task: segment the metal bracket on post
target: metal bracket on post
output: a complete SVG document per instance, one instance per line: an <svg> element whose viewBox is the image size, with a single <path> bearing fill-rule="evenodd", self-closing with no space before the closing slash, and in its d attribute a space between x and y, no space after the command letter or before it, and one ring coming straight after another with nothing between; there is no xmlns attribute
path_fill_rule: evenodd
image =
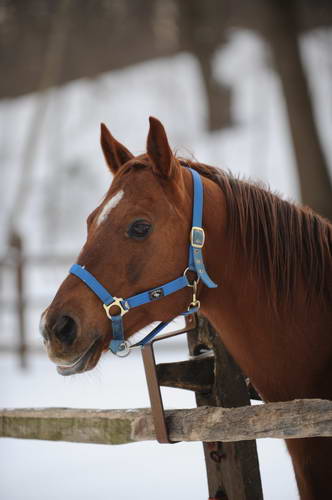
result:
<svg viewBox="0 0 332 500"><path fill-rule="evenodd" d="M143 347L141 351L149 394L152 414L155 426L156 438L159 443L175 443L175 441L170 441L169 438L164 409L157 372L157 370L154 353L154 343L164 339L173 337L183 333L187 333L196 328L197 320L196 315L187 316L185 327L169 333L164 334L154 339Z"/></svg>

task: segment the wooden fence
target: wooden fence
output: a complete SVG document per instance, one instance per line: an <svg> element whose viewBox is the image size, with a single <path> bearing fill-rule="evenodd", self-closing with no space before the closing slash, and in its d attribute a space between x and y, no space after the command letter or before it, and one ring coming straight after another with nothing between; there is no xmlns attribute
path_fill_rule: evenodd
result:
<svg viewBox="0 0 332 500"><path fill-rule="evenodd" d="M1 273L5 270L10 273L12 282L14 283L15 293L12 299L7 299L5 292L0 302L2 313L10 311L12 315L16 318L17 328L16 326L17 337L15 345L5 345L0 342L0 352L16 352L19 359L19 364L21 368L27 368L28 362L28 352L42 352L42 348L28 345L27 332L27 317L29 308L37 308L42 310L43 305L47 303L46 297L38 297L37 301L33 301L28 295L27 288L27 277L28 273L31 268L52 268L60 266L66 270L75 259L73 255L48 254L32 255L26 255L24 251L22 239L16 233L11 239L10 253L0 259L0 282L1 280Z"/></svg>
<svg viewBox="0 0 332 500"><path fill-rule="evenodd" d="M251 440L262 438L279 438L284 439L318 437L332 437L332 401L316 399L298 400L235 408L205 407L190 409L166 410L166 416L170 439L174 441L231 442ZM93 409L45 408L36 409L23 408L19 409L0 409L0 437L88 443L109 444L115 445L155 439L154 421L150 409L97 410Z"/></svg>

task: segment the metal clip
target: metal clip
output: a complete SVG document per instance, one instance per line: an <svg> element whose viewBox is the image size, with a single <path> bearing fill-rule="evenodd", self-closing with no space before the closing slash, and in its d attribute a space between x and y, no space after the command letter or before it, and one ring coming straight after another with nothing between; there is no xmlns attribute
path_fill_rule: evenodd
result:
<svg viewBox="0 0 332 500"><path fill-rule="evenodd" d="M192 300L188 307L188 311L192 308L200 308L200 302L197 298L197 289L198 281L195 280L193 283L192 288L193 288L192 295Z"/></svg>

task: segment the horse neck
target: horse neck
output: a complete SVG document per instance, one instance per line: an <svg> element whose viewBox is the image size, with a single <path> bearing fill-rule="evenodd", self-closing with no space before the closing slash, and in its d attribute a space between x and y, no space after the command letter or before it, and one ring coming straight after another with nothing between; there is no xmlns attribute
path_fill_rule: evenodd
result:
<svg viewBox="0 0 332 500"><path fill-rule="evenodd" d="M261 287L254 274L249 272L247 259L243 252L234 253L234 246L228 237L227 228L227 205L224 194L217 184L204 178L204 226L206 234L206 243L204 251L207 269L213 280L217 282L219 286L215 289L201 288L201 295L202 312L210 319L219 331L226 323L232 323L231 318L237 317L239 309L241 310L241 317L244 322L257 306L257 295L261 296L261 300L267 300L266 294L262 293ZM265 305L261 303L262 308Z"/></svg>
<svg viewBox="0 0 332 500"><path fill-rule="evenodd" d="M205 225L206 229L206 244L205 255L207 269L212 278L219 286L215 289L209 289L202 286L200 298L201 302L201 311L213 325L220 335L225 345L242 367L247 364L247 356L243 359L243 353L248 351L249 343L258 333L256 326L266 322L258 320L260 307L266 311L267 299L264 295L257 280L251 275L244 255L240 253L234 256L234 249L227 235L227 219L225 198L223 193L217 185L217 193L211 191L205 198L209 200L206 209ZM256 300L259 295L260 301Z"/></svg>
<svg viewBox="0 0 332 500"><path fill-rule="evenodd" d="M209 289L202 286L200 296L202 312L216 329L225 345L242 369L252 380L259 391L266 399L277 400L308 396L313 389L309 387L311 374L319 368L322 358L318 352L318 339L326 348L326 357L332 350L332 336L327 337L329 317L322 310L320 306L314 307L307 313L304 308L304 298L300 296L294 297L294 304L288 315L282 311L276 311L271 304L269 292L253 270L244 252L238 251L235 256L232 244L227 235L225 195L216 184L205 183L206 200L204 224L206 228L207 241L205 251L206 265L211 278L219 284L218 289ZM294 361L294 352L298 353Z"/></svg>

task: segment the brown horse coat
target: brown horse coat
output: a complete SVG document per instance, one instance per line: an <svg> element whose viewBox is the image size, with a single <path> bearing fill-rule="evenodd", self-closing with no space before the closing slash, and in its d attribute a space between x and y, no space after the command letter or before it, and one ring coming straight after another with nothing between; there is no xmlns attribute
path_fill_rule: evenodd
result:
<svg viewBox="0 0 332 500"><path fill-rule="evenodd" d="M332 228L330 223L308 208L301 208L281 199L260 186L242 181L220 170L194 162L186 162L201 174L204 187L204 214L203 223L206 235L204 258L209 275L220 285L217 289L209 289L200 284L199 291L202 312L213 324L230 352L266 401L279 401L315 397L332 399L332 313L331 308L332 286ZM78 259L115 296L126 297L157 286L181 275L186 266L188 241L191 223L192 183L190 174L172 154L164 129L159 121L151 118L146 154L135 157L111 136L106 127L102 126L101 143L106 160L115 178L102 203L88 218L88 237ZM67 276L52 303L43 315L43 334L50 358L59 366L62 374L74 373L94 368L112 335L110 324L97 297L75 276ZM332 469L332 438L314 438L288 441L287 445L291 455L302 500L330 500L332 496L332 483L329 476ZM192 297L188 289L131 311L123 318L127 337L153 321L170 319L186 309ZM129 228L136 219L144 220L152 229L140 240L132 238Z"/></svg>

